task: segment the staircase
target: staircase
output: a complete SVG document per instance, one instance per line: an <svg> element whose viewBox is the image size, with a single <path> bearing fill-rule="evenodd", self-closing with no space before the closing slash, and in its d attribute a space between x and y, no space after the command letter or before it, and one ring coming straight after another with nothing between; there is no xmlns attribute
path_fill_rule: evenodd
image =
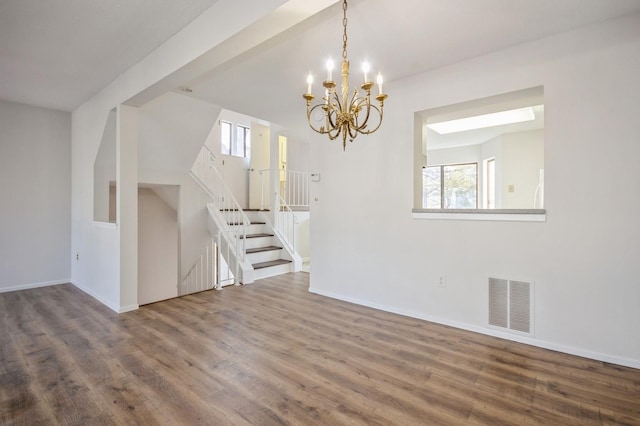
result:
<svg viewBox="0 0 640 426"><path fill-rule="evenodd" d="M207 205L208 217L208 229L219 248L220 255L228 265L237 283L249 284L259 279L301 270L302 262L295 250L292 232L284 231L281 211L273 215L267 210L246 210L242 209L215 167L213 160L216 156L204 145L191 171L191 176L210 197ZM285 223L293 223L293 217Z"/></svg>
<svg viewBox="0 0 640 426"><path fill-rule="evenodd" d="M268 211L255 209L245 209L244 211L251 223L246 227L245 246L247 259L254 269L254 279L260 279L282 274L292 271L292 260L290 255L283 247L280 241L273 232L273 230L268 224L265 217Z"/></svg>

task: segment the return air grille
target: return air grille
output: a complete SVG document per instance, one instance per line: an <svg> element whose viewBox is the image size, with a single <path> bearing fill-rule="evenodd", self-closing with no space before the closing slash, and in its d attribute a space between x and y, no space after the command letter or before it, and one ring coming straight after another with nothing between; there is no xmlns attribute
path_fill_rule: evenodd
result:
<svg viewBox="0 0 640 426"><path fill-rule="evenodd" d="M532 283L528 282L496 278L489 278L488 284L489 300L489 325L528 334L532 334Z"/></svg>

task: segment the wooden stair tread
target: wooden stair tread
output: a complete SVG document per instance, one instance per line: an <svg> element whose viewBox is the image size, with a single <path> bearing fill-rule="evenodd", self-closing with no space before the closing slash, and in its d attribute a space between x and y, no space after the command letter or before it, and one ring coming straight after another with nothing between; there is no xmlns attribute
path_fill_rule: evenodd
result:
<svg viewBox="0 0 640 426"><path fill-rule="evenodd" d="M248 224L251 225L262 225L266 224L266 222L260 221L252 221ZM242 222L232 222L227 224L230 226L237 226L242 225Z"/></svg>
<svg viewBox="0 0 640 426"><path fill-rule="evenodd" d="M246 253L248 254L255 253L270 251L277 250L281 250L282 248L283 247L273 246L264 246L266 247L261 247L246 249Z"/></svg>
<svg viewBox="0 0 640 426"><path fill-rule="evenodd" d="M243 209L243 211L248 212L268 212L271 210L267 209ZM239 209L221 209L221 211L239 211Z"/></svg>
<svg viewBox="0 0 640 426"><path fill-rule="evenodd" d="M276 266L284 264L287 264L293 262L290 260L282 259L278 259L276 260L270 261L257 263L252 265L254 269L260 269L272 266Z"/></svg>
<svg viewBox="0 0 640 426"><path fill-rule="evenodd" d="M247 239L252 238L272 237L274 236L274 234L262 233L258 233L256 234L247 234L246 237ZM240 236L240 239L243 239L244 237L245 236Z"/></svg>

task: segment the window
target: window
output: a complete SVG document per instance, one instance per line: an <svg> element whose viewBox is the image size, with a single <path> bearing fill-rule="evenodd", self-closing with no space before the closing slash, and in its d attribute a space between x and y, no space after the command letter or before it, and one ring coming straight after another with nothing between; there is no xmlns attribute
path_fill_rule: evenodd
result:
<svg viewBox="0 0 640 426"><path fill-rule="evenodd" d="M222 155L231 155L231 147L232 123L223 121L221 121L221 137Z"/></svg>
<svg viewBox="0 0 640 426"><path fill-rule="evenodd" d="M246 158L250 157L251 148L250 141L250 128L242 125L236 125L236 131L234 136L233 130L233 126L232 122L220 121L221 129L221 150L223 155L229 155Z"/></svg>
<svg viewBox="0 0 640 426"><path fill-rule="evenodd" d="M465 164L455 164L432 166L425 167L423 170L423 208L446 209L477 209L477 163L467 163Z"/></svg>
<svg viewBox="0 0 640 426"><path fill-rule="evenodd" d="M236 140L232 151L232 155L242 157L249 157L250 151L250 128L244 126L238 125L236 134L237 134Z"/></svg>
<svg viewBox="0 0 640 426"><path fill-rule="evenodd" d="M544 88L540 86L531 88L414 112L414 210L465 208L470 209L493 210L500 214L528 214L523 210L544 210ZM447 177L447 169L441 166L473 164L477 164L474 180L470 175L463 179L465 187L456 188L448 187L451 181L459 178ZM487 212L459 212L467 216L479 214L489 217ZM464 195L465 205L460 205L460 195ZM475 194L475 199L468 198L467 194ZM449 216L456 212L442 212ZM541 211L535 215L545 214Z"/></svg>

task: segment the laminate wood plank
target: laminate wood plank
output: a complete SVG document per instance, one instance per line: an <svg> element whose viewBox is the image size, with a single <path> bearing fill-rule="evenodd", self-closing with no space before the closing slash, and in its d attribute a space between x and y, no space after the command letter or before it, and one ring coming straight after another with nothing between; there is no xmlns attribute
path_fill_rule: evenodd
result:
<svg viewBox="0 0 640 426"><path fill-rule="evenodd" d="M118 315L70 285L0 294L0 424L147 424L372 425L540 424L563 425L640 424L640 371L528 346L334 300L308 292L308 274L300 273L260 280L252 285L199 293L142 307L139 311Z"/></svg>

